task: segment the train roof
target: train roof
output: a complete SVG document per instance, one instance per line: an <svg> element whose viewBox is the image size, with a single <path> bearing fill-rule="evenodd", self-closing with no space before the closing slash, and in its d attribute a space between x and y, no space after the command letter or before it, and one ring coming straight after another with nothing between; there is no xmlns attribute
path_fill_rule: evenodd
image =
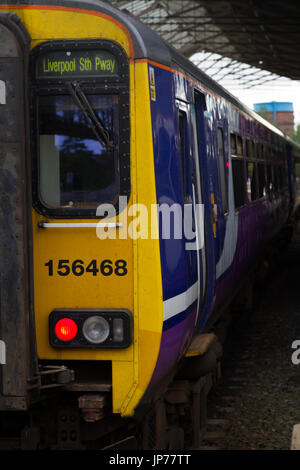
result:
<svg viewBox="0 0 300 470"><path fill-rule="evenodd" d="M133 44L135 59L140 59L145 58L178 70L186 74L199 83L199 85L216 95L223 98L229 102L239 110L245 113L281 137L286 138L286 135L281 131L245 105L239 100L211 78L203 72L174 48L163 40L160 36L127 11L119 10L110 4L110 2L105 0L8 0L4 3L14 5L18 4L67 7L88 10L98 11L106 14L114 18L127 28L131 36ZM299 146L289 139L290 143L300 148Z"/></svg>

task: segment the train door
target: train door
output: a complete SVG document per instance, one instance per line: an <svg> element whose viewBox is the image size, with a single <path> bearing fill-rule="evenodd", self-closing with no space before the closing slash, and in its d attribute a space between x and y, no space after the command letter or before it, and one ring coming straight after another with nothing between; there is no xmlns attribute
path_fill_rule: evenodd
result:
<svg viewBox="0 0 300 470"><path fill-rule="evenodd" d="M179 130L181 149L183 184L184 233L185 235L185 246L189 288L193 290L193 297L197 299L197 309L196 322L203 303L206 286L206 265L205 242L203 217L204 213L203 209L199 159L197 136L197 130L194 104L178 102L179 122Z"/></svg>
<svg viewBox="0 0 300 470"><path fill-rule="evenodd" d="M198 257L199 270L201 274L199 287L200 291L197 323L197 327L200 331L206 323L209 314L214 301L215 269L214 247L215 227L214 209L212 202L209 176L207 149L207 145L205 133L205 117L206 105L205 96L196 90L194 92L191 118L192 124L193 134L194 156L196 172L196 180L197 184L195 193L196 199L201 205L201 216L198 227L199 237L201 241L199 244Z"/></svg>
<svg viewBox="0 0 300 470"><path fill-rule="evenodd" d="M30 281L31 251L31 202L29 186L27 139L27 95L26 91L27 75L27 63L30 39L28 34L16 15L0 14L0 21L0 264L0 409L24 410L28 405L28 399L29 381L36 373L32 302Z"/></svg>
<svg viewBox="0 0 300 470"><path fill-rule="evenodd" d="M198 278L198 305L196 323L198 320L199 313L203 307L206 293L207 281L207 264L206 243L206 239L204 223L205 211L201 176L200 157L202 151L199 144L199 133L197 123L197 105L199 109L199 105L196 99L194 103L191 107L191 121L193 137L193 151L195 174L193 189L195 213L197 214L196 219L197 247L197 261L199 277Z"/></svg>

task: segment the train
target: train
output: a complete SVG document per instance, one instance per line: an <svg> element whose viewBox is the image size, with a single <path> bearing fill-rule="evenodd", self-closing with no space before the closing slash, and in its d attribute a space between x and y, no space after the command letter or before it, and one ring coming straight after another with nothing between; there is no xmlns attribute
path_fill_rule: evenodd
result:
<svg viewBox="0 0 300 470"><path fill-rule="evenodd" d="M142 449L170 449L197 448L206 417L206 396L220 375L222 325L226 324L229 306L239 298L246 309L255 278L274 251L289 240L298 213L295 163L300 161L300 147L277 128L254 113L132 15L100 0L7 0L0 3L0 262L0 448L45 449L117 449L130 442Z"/></svg>

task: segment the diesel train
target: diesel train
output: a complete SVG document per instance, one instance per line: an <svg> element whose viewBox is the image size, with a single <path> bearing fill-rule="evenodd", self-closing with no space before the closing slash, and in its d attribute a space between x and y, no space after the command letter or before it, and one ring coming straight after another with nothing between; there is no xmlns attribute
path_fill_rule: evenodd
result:
<svg viewBox="0 0 300 470"><path fill-rule="evenodd" d="M130 14L113 8L108 2L93 0L8 0L0 4L0 364L0 448L118 448L130 441L141 448L173 449L199 446L199 437L205 424L206 395L220 374L222 325L232 299L248 297L249 287L275 241L286 239L290 233L296 206L295 162L300 159L300 148L275 127L255 114Z"/></svg>

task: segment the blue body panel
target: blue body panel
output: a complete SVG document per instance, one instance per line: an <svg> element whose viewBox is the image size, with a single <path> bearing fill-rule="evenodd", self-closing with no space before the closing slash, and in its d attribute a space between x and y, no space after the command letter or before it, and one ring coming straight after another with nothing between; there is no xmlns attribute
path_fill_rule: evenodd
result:
<svg viewBox="0 0 300 470"><path fill-rule="evenodd" d="M171 369L184 353L195 331L204 329L211 314L221 308L263 248L265 242L278 231L287 220L291 198L292 190L290 181L290 193L287 188L278 197L271 200L265 197L247 205L237 213L234 206L230 143L230 132L236 132L244 138L249 137L256 142L270 143L279 138L251 117L242 113L224 100L206 91L182 73L151 65L155 72L156 99L151 101L151 109L157 200L157 204L179 204L184 207L182 170L180 156L178 114L181 103L192 108L197 116L197 128L202 197L204 208L204 223L206 256L205 281L201 279L200 294L203 301L197 316L197 299L192 298L181 311L176 311L176 301L195 288L198 276L196 266L197 251L188 252L185 248L185 239L162 239L162 228L160 223L160 250L164 308L168 311L165 317L160 352L152 383L158 380ZM228 182L229 214L224 214L220 184L220 171L217 150L217 126L223 128L226 169ZM217 213L216 234L213 230L213 209L210 195L214 196ZM203 105L195 103L195 90L203 97ZM175 304L175 313L170 315L168 308ZM204 264L200 264L202 272Z"/></svg>

